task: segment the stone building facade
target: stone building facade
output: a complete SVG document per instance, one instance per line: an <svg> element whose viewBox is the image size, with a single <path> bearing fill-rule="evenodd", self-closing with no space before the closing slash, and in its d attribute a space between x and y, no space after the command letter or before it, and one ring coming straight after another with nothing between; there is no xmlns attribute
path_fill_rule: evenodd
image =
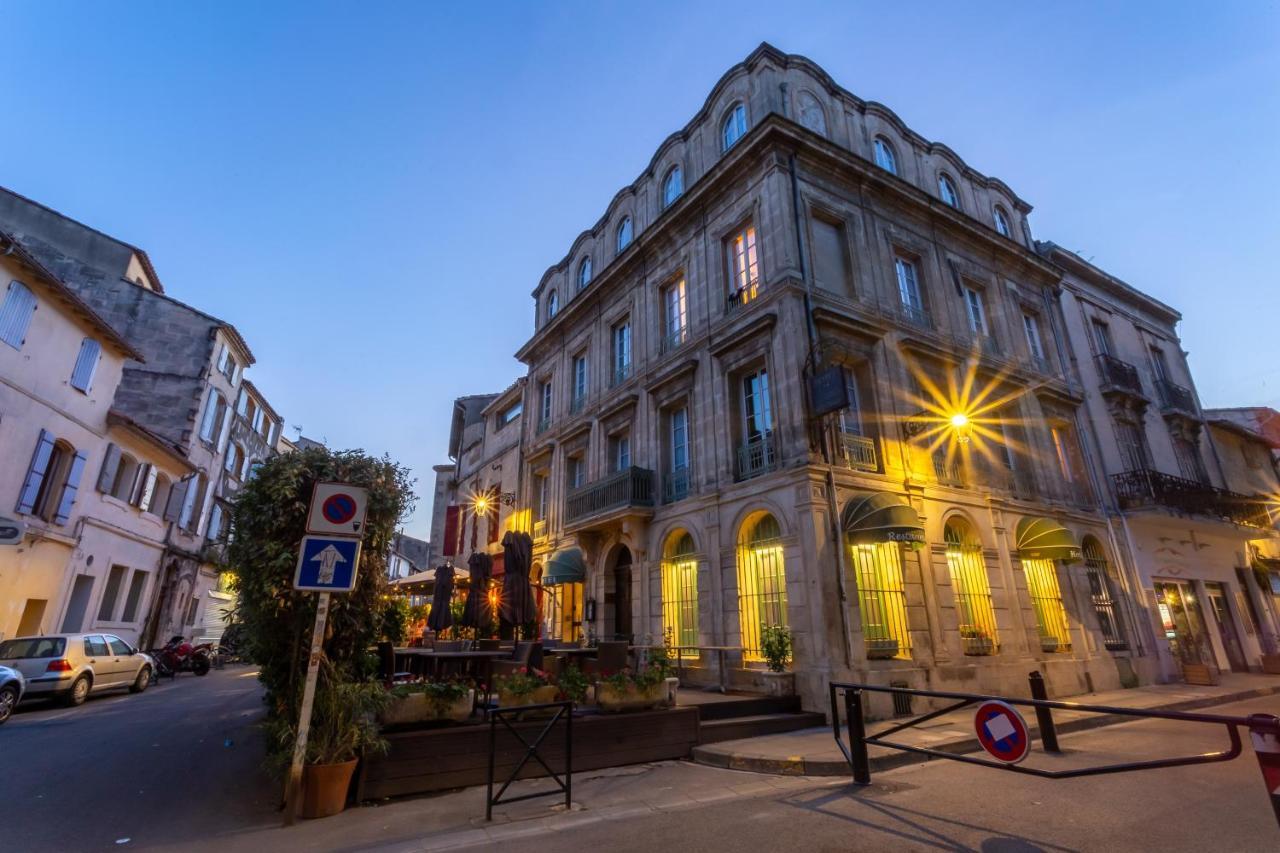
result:
<svg viewBox="0 0 1280 853"><path fill-rule="evenodd" d="M733 677L744 685L757 678L763 627L784 624L795 634L795 667L806 707L821 707L831 678L993 691L1022 690L1029 669L1041 669L1057 695L1134 682L1132 606L1106 568L1117 560L1082 431L1083 383L1067 350L1057 290L1061 272L1038 253L1024 221L1031 208L1000 180L980 174L945 146L921 138L885 107L849 94L812 63L764 45L723 77L691 122L664 142L644 172L545 275L533 293L536 332L517 354L530 370L524 396L522 504L532 512L536 575L582 615L548 625L553 636L672 638L683 646L732 646ZM1084 544L1103 561L1080 561Z"/></svg>

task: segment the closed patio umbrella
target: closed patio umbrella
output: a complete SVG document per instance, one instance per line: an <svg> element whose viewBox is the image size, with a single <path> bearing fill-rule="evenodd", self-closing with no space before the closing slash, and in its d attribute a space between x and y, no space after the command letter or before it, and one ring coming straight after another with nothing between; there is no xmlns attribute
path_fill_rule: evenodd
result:
<svg viewBox="0 0 1280 853"><path fill-rule="evenodd" d="M492 568L492 559L488 554L476 552L472 554L468 561L470 580L463 612L459 623L460 627L485 628L489 627L490 621L488 610L487 592Z"/></svg>
<svg viewBox="0 0 1280 853"><path fill-rule="evenodd" d="M453 619L450 606L454 584L454 571L452 567L447 565L440 565L435 571L435 585L430 613L427 620L428 627L438 633L453 625Z"/></svg>
<svg viewBox="0 0 1280 853"><path fill-rule="evenodd" d="M504 558L504 568L501 610L503 620L514 626L521 627L537 619L537 606L530 583L529 574L531 568L532 540L527 533L509 531L503 538Z"/></svg>

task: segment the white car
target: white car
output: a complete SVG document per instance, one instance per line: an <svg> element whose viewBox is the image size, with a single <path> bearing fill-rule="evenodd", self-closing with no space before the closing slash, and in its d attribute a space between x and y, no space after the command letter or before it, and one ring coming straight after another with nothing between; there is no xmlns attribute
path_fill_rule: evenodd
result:
<svg viewBox="0 0 1280 853"><path fill-rule="evenodd" d="M60 698L66 705L81 705L90 694L111 689L126 688L133 692L141 692L149 686L154 664L150 657L114 635L101 633L48 635L16 638L0 642L0 665L20 671L26 683L26 698Z"/></svg>
<svg viewBox="0 0 1280 853"><path fill-rule="evenodd" d="M4 666L0 666L0 724L6 722L22 698L25 691L25 681L22 673L17 670Z"/></svg>

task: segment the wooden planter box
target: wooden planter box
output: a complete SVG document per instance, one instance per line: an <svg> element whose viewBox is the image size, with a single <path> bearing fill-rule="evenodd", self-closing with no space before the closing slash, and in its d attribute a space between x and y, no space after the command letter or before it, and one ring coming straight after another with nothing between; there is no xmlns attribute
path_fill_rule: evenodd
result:
<svg viewBox="0 0 1280 853"><path fill-rule="evenodd" d="M991 637L963 637L962 640L963 651L966 656L988 656L994 654L994 643Z"/></svg>
<svg viewBox="0 0 1280 853"><path fill-rule="evenodd" d="M1262 671L1267 674L1280 674L1280 654L1263 654L1261 657Z"/></svg>
<svg viewBox="0 0 1280 853"><path fill-rule="evenodd" d="M637 690L633 686L626 690L620 691L609 685L597 682L595 689L595 699L600 710L610 713L648 709L666 703L669 691L664 681L643 691Z"/></svg>
<svg viewBox="0 0 1280 853"><path fill-rule="evenodd" d="M386 734L389 747L387 754L363 758L357 782L357 800L366 800L451 789L486 783L490 725L479 724ZM687 757L698 742L699 712L695 707L611 715L591 715L573 719L573 770L579 772L623 765ZM525 747L499 723L494 778L504 781L525 754ZM564 726L558 722L539 749L549 766L559 771L562 766ZM511 723L531 743L547 724L545 720ZM547 775L536 761L528 762L519 778L533 778Z"/></svg>
<svg viewBox="0 0 1280 853"><path fill-rule="evenodd" d="M532 693L518 696L502 690L497 691L498 703L500 707L513 707L523 705L545 704L556 701L559 694L559 687L554 685L545 685L535 688Z"/></svg>
<svg viewBox="0 0 1280 853"><path fill-rule="evenodd" d="M1190 685L1209 686L1217 685L1219 681L1216 669L1209 665L1200 663L1196 664L1183 663L1182 667L1184 682Z"/></svg>

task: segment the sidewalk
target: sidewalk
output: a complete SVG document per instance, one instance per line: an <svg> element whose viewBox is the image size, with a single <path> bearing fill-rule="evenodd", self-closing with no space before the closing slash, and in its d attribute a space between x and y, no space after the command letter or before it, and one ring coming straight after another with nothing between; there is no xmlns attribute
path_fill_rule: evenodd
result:
<svg viewBox="0 0 1280 853"><path fill-rule="evenodd" d="M851 771L828 726L694 747L693 760L708 766L788 776L848 776ZM1248 674L1223 673L1219 686L1201 687L1176 684L1107 691L1062 698L1062 701L1147 710L1185 711L1266 696L1280 694L1280 677ZM959 754L980 750L972 725L972 707L940 717L894 735L899 742ZM1053 716L1059 734L1117 724L1134 718L1055 710ZM927 756L872 745L869 751L872 772L929 760ZM901 719L868 724L868 734L876 734L900 723ZM1034 737L1039 737L1032 708L1020 708ZM848 737L842 726L842 737Z"/></svg>

